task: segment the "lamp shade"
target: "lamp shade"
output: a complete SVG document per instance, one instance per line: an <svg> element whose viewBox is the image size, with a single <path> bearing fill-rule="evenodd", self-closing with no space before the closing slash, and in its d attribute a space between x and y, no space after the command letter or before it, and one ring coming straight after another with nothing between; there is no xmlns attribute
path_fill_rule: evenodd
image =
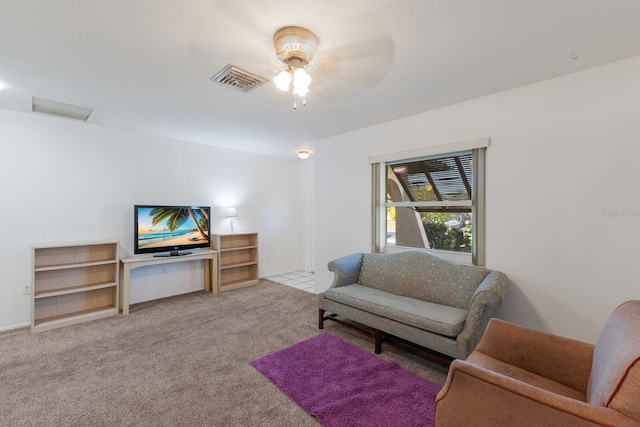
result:
<svg viewBox="0 0 640 427"><path fill-rule="evenodd" d="M308 93L309 89L308 89L311 82L311 77L306 72L303 68L296 68L293 74L293 93L300 96L304 96Z"/></svg>
<svg viewBox="0 0 640 427"><path fill-rule="evenodd" d="M227 218L232 217L237 217L236 207L228 207L226 212L226 216Z"/></svg>
<svg viewBox="0 0 640 427"><path fill-rule="evenodd" d="M283 91L288 91L292 77L290 72L287 68L287 70L284 70L278 74L274 79L273 77L273 81L277 88Z"/></svg>

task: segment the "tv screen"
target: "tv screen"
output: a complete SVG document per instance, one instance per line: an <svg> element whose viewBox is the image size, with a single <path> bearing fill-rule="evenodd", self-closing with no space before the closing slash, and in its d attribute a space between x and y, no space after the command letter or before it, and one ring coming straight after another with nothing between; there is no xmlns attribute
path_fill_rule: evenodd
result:
<svg viewBox="0 0 640 427"><path fill-rule="evenodd" d="M135 228L134 247L134 254L157 253L168 253L167 255L183 255L189 252L182 252L190 249L205 248L210 248L210 206L174 206L152 205L134 205L135 216L134 223Z"/></svg>

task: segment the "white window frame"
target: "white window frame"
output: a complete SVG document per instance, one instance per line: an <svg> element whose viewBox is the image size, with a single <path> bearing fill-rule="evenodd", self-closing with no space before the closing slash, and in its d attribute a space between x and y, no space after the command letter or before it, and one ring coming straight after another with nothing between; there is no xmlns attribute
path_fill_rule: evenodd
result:
<svg viewBox="0 0 640 427"><path fill-rule="evenodd" d="M390 204L386 202L386 166L396 163L416 161L428 157L452 155L457 152L472 150L473 156L473 184L471 201L447 202L447 205L461 204L467 206L471 203L473 228L472 253L468 253L429 249L417 249L434 252L454 262L462 264L481 266L485 266L485 160L486 150L490 145L490 138L480 138L478 139L431 146L413 150L370 156L369 161L372 166L372 252L384 253L416 249L407 247L386 245L386 211L388 206L409 206L442 205L444 202L395 202Z"/></svg>

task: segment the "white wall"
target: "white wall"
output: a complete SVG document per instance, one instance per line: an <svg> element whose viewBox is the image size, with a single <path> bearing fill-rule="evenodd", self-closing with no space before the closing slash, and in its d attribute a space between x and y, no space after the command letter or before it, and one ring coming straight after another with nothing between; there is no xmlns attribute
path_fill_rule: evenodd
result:
<svg viewBox="0 0 640 427"><path fill-rule="evenodd" d="M622 61L327 139L316 143L315 259L316 289L322 291L330 285L332 278L325 265L332 259L357 251L370 252L371 230L371 212L369 156L489 136L492 144L487 153L487 267L505 272L510 277L510 289L498 317L535 328L594 343L607 317L615 307L626 300L639 298L640 193L637 189L640 148L640 56Z"/></svg>
<svg viewBox="0 0 640 427"><path fill-rule="evenodd" d="M301 209L300 213L301 229L298 251L299 249L303 261L301 269L308 272L313 272L313 236L314 224L313 209L315 185L314 172L315 159L313 156L301 162L302 170L301 178L302 196Z"/></svg>
<svg viewBox="0 0 640 427"><path fill-rule="evenodd" d="M230 231L223 207L237 205L238 217L234 220L235 231L255 231L259 233L260 276L264 277L310 267L309 196L310 174L300 160L287 160L117 130L63 119L0 109L0 226L2 230L0 241L0 330L28 324L30 320L30 296L23 296L21 286L31 282L31 248L35 245L115 239L121 241L121 257L131 256L133 251L133 204L208 205L212 207L212 232ZM203 288L202 270L184 263L168 265L164 274L159 266L135 270L132 275L131 303ZM301 245L309 250L300 252Z"/></svg>

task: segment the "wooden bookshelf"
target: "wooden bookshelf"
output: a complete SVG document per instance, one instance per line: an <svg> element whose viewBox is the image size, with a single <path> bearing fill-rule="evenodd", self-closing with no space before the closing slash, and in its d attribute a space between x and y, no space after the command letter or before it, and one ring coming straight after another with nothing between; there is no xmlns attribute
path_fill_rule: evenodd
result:
<svg viewBox="0 0 640 427"><path fill-rule="evenodd" d="M119 284L119 274L118 241L103 242L34 247L32 277L33 288L31 329L33 333L118 314Z"/></svg>
<svg viewBox="0 0 640 427"><path fill-rule="evenodd" d="M212 249L219 251L218 274L218 281L219 291L230 290L259 283L258 254L258 233L230 233L228 234L214 234L211 236L212 240Z"/></svg>

